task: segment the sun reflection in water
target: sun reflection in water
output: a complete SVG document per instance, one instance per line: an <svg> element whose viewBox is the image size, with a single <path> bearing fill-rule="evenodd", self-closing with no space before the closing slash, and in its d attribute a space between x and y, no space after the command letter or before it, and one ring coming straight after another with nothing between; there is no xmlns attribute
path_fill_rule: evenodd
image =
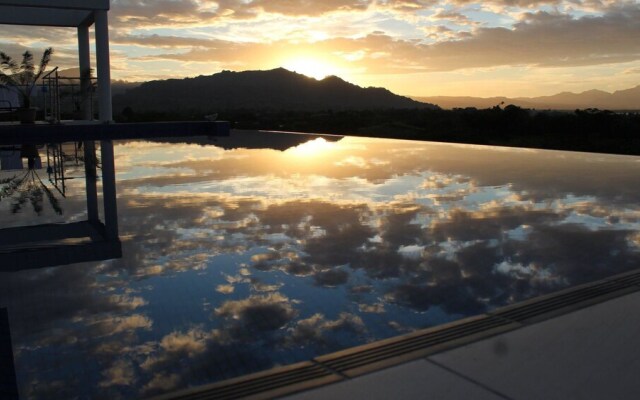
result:
<svg viewBox="0 0 640 400"><path fill-rule="evenodd" d="M316 157L324 155L330 150L335 147L335 143L329 142L323 138L316 138L316 139L309 141L294 147L287 150L288 153L296 156L305 158L310 157Z"/></svg>

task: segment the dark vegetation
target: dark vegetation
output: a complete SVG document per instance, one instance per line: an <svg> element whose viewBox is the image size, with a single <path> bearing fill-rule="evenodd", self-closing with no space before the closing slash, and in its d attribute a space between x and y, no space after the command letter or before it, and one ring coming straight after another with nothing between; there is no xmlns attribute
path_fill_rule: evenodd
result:
<svg viewBox="0 0 640 400"><path fill-rule="evenodd" d="M262 111L240 110L220 112L218 119L232 121L232 127L239 129L259 129L367 136L464 143L611 153L640 155L640 113L617 113L592 109L563 112L546 111L536 112L512 106L502 108L438 110L423 109L375 110L352 110L316 112L304 111ZM201 120L203 115L159 112L136 113L130 108L117 118L121 121L146 121Z"/></svg>
<svg viewBox="0 0 640 400"><path fill-rule="evenodd" d="M210 76L177 80L149 82L115 97L116 120L123 122L202 120L206 115L216 113L219 120L231 121L233 128L293 131L345 135L353 135L481 144L640 155L640 114L631 112L618 113L604 110L592 109L569 111L537 111L510 105L480 109L472 108L445 110L431 104L417 102L380 88L362 88L334 77L318 81L280 68L272 71L224 72Z"/></svg>

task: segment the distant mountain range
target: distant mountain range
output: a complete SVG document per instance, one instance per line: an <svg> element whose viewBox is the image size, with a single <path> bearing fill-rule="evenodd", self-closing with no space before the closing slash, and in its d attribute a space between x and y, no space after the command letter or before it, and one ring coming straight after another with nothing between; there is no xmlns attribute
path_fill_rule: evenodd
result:
<svg viewBox="0 0 640 400"><path fill-rule="evenodd" d="M412 97L416 100L435 104L445 109L470 107L481 108L489 108L504 103L504 105L512 104L523 108L540 109L569 110L591 108L614 110L640 110L640 85L630 89L622 90L611 93L599 90L591 90L580 93L563 92L552 96L510 98L504 97L492 97L488 98L472 97L439 96L429 97Z"/></svg>
<svg viewBox="0 0 640 400"><path fill-rule="evenodd" d="M223 72L208 76L180 79L173 79L147 82L114 96L114 107L117 112L129 107L136 112L197 112L212 113L220 111L245 109L250 110L290 110L294 111L388 109L421 108L436 108L436 106L397 95L384 88L363 88L345 81L335 76L318 80L281 68L265 71Z"/></svg>
<svg viewBox="0 0 640 400"><path fill-rule="evenodd" d="M249 109L258 110L318 110L428 108L440 107L446 109L473 107L482 109L511 104L525 108L543 110L568 110L592 108L615 110L640 110L640 86L611 93L599 90L591 90L580 93L564 92L549 96L508 98L502 97L440 96L420 97L416 96L408 97L397 95L384 88L363 88L347 82L336 76L327 77L321 81L281 68L266 71L222 72L214 75L191 78L162 80L143 83L112 80L112 90L116 111L128 106L137 111L199 111L210 113L227 110ZM59 71L60 76L77 78L80 74L78 68Z"/></svg>

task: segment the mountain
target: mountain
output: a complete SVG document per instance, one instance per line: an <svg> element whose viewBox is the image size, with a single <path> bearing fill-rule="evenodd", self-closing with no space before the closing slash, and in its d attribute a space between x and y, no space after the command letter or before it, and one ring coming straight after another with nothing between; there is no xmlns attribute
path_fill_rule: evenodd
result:
<svg viewBox="0 0 640 400"><path fill-rule="evenodd" d="M568 110L592 108L615 110L640 110L640 85L630 89L617 91L613 93L599 90L591 90L580 93L563 92L552 96L510 98L502 97L481 98L475 97L436 96L430 97L413 97L414 99L435 104L443 108L463 108L467 107L486 108L501 104L513 104L524 108Z"/></svg>
<svg viewBox="0 0 640 400"><path fill-rule="evenodd" d="M328 77L320 81L282 68L272 70L235 72L227 71L208 76L147 82L114 97L114 107L117 111L129 107L136 112L152 111L165 112L197 111L207 113L220 111L244 109L251 110L290 110L294 111L337 110L387 109L414 108L435 108L435 106L394 94L383 88L363 88L347 82L335 76Z"/></svg>
<svg viewBox="0 0 640 400"><path fill-rule="evenodd" d="M132 89L141 85L141 82L134 82L122 80L112 80L111 85L112 95L114 96L126 93L128 90Z"/></svg>

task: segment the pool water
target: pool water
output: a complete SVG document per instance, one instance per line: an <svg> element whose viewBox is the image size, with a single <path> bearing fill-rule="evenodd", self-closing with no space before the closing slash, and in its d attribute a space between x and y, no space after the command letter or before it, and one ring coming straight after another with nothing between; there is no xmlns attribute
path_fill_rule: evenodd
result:
<svg viewBox="0 0 640 400"><path fill-rule="evenodd" d="M118 259L0 274L0 307L8 309L19 391L22 398L134 398L151 396L231 378L482 313L488 310L637 268L640 260L640 158L593 154L347 137L329 137L237 131L231 137L115 142L118 223L123 256ZM87 219L83 179L68 180L66 198L60 198L61 216L46 206L39 215L27 205L13 214L10 202L0 201L0 223L7 226Z"/></svg>

